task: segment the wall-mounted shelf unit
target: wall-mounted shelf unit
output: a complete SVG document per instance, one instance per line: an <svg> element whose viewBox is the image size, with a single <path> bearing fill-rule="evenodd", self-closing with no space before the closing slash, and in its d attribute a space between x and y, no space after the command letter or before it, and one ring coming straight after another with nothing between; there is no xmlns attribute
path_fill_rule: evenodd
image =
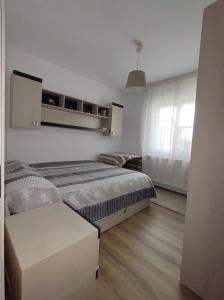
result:
<svg viewBox="0 0 224 300"><path fill-rule="evenodd" d="M42 108L41 119L42 125L54 126L80 128L94 130L106 133L109 133L109 122L104 121L111 119L110 108L106 106L98 105L94 103L87 101L63 95L47 90L42 90Z"/></svg>
<svg viewBox="0 0 224 300"><path fill-rule="evenodd" d="M107 105L100 105L81 99L65 95L52 91L46 89L42 89L42 79L14 70L12 76L12 96L11 119L11 127L15 128L36 129L40 129L41 125L62 127L79 129L92 130L111 136L121 136L122 132L123 106L113 102Z"/></svg>

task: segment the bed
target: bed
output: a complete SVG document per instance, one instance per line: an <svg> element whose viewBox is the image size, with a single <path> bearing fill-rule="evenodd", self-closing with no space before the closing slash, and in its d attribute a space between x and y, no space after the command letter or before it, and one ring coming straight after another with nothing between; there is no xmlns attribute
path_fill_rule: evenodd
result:
<svg viewBox="0 0 224 300"><path fill-rule="evenodd" d="M6 164L6 174L5 178L6 182L6 214L20 213L24 211L59 201L63 201L89 221L96 224L104 231L113 226L149 205L149 199L156 196L153 184L150 178L146 175L142 173L99 162L98 161L72 161L41 163L28 165L17 161L11 161Z"/></svg>

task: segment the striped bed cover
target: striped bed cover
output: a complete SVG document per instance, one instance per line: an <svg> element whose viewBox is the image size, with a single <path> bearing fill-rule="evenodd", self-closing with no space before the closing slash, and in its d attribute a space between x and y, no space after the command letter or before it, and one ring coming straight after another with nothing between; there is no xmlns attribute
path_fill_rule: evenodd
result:
<svg viewBox="0 0 224 300"><path fill-rule="evenodd" d="M59 190L63 200L91 222L99 220L112 214L121 209L145 199L155 197L155 191L151 179L146 175L142 173L94 161L69 161L63 162L40 163L29 165L34 171L39 173L46 179L53 183Z"/></svg>

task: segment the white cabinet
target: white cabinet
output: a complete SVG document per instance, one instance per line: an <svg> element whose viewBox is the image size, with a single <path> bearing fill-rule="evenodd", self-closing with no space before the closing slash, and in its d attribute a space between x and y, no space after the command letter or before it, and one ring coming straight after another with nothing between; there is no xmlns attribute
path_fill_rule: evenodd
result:
<svg viewBox="0 0 224 300"><path fill-rule="evenodd" d="M59 203L35 209L19 214L7 217L5 220L5 236L6 270L9 280L9 300L68 300L73 299L80 300L95 300L96 276L96 272L98 268L99 250L99 243L98 230L69 207L63 203Z"/></svg>
<svg viewBox="0 0 224 300"><path fill-rule="evenodd" d="M11 98L11 127L15 128L34 129L39 129L41 125L41 106L42 84L42 79L20 72L14 71L12 75Z"/></svg>
<svg viewBox="0 0 224 300"><path fill-rule="evenodd" d="M112 103L111 106L111 122L110 135L113 136L120 136L122 135L123 123L123 106L119 104L115 103Z"/></svg>

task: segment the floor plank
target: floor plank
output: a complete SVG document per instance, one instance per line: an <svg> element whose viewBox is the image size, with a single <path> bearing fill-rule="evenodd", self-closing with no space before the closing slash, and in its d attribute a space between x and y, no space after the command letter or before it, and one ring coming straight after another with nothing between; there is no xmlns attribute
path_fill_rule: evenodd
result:
<svg viewBox="0 0 224 300"><path fill-rule="evenodd" d="M180 270L182 246L183 242L184 216L176 213L152 203L149 207L125 221L102 234L101 238L100 253L100 267L99 278L97 281L97 300L114 300L118 299L127 300L143 299L152 300L195 300L199 298L179 285Z"/></svg>

